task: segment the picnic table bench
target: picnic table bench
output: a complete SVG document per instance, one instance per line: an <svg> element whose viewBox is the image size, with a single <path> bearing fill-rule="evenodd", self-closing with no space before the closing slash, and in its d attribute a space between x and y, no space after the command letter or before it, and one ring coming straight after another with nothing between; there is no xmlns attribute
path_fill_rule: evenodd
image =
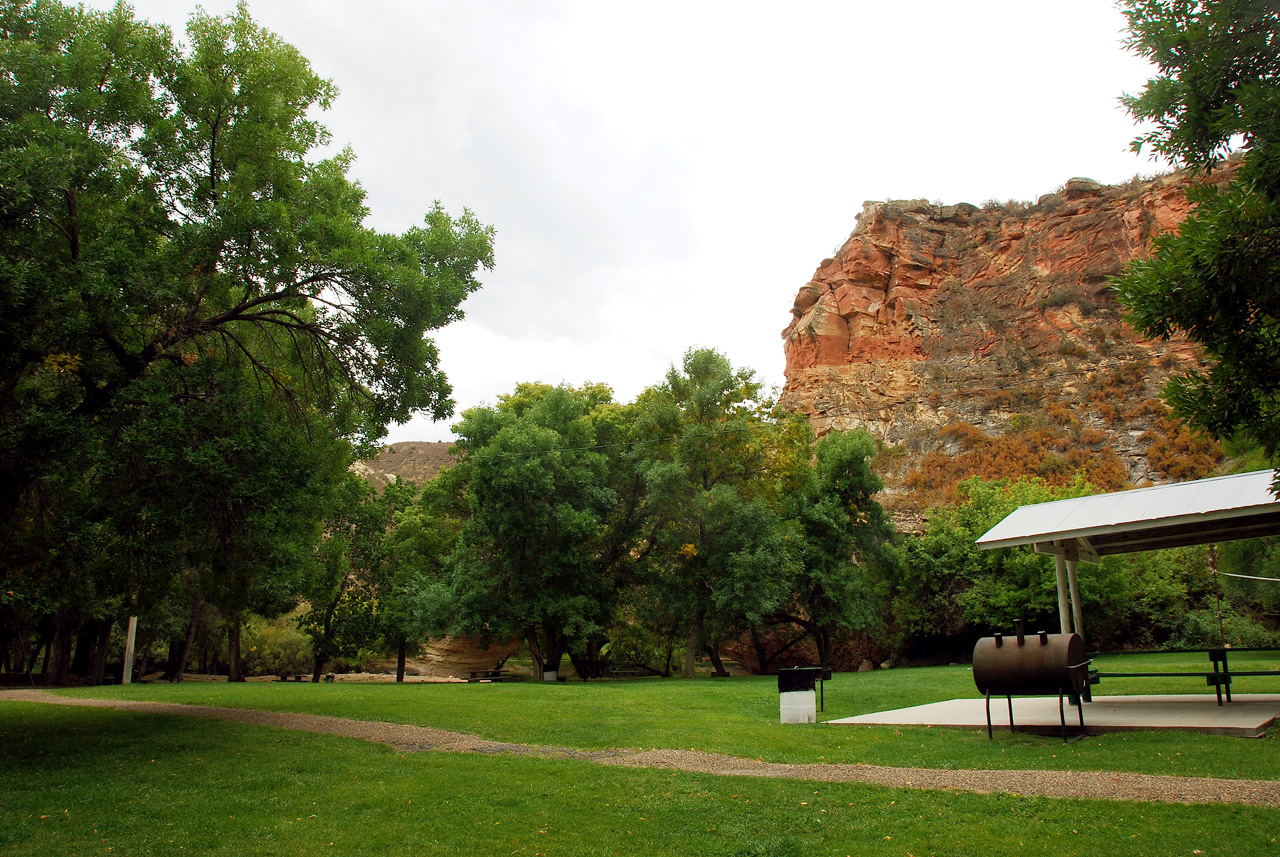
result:
<svg viewBox="0 0 1280 857"><path fill-rule="evenodd" d="M481 670L470 670L467 682L501 682L510 679L512 675L510 670L500 669L485 669Z"/></svg>
<svg viewBox="0 0 1280 857"><path fill-rule="evenodd" d="M283 682L304 682L311 681L312 674L304 674L280 673L278 676L278 681ZM324 674L323 681L327 683L336 681L334 673Z"/></svg>
<svg viewBox="0 0 1280 857"><path fill-rule="evenodd" d="M616 678L632 678L641 677L651 674L644 669L633 667L620 667L607 670L607 674L611 677Z"/></svg>
<svg viewBox="0 0 1280 857"><path fill-rule="evenodd" d="M1119 652L1100 652L1088 653L1091 659L1101 655L1111 656L1118 655L1188 653L1208 653L1212 669L1204 671L1158 671L1126 672L1090 670L1088 684L1096 685L1104 678L1136 678L1189 677L1204 678L1207 686L1214 687L1218 706L1223 705L1224 693L1226 702L1231 702L1231 683L1233 677L1254 676L1280 676L1280 670L1230 670L1227 652L1278 651L1272 648L1243 648L1237 649L1212 648L1204 650L1178 650L1174 652L1154 650ZM1086 687L1086 700L1090 696Z"/></svg>

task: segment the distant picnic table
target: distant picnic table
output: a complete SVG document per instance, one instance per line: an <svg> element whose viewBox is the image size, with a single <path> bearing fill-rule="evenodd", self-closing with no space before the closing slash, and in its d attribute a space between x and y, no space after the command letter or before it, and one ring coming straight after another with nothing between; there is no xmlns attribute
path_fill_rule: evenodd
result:
<svg viewBox="0 0 1280 857"><path fill-rule="evenodd" d="M1231 683L1233 677L1256 676L1280 676L1280 669L1254 670L1231 670L1229 666L1228 653L1263 652L1276 652L1280 649L1259 647L1230 648L1220 647L1207 649L1159 650L1143 650L1108 652L1093 652L1088 655L1091 659L1101 656L1109 657L1116 656L1195 653L1208 654L1212 669L1196 671L1112 671L1089 670L1089 685L1095 685L1105 678L1134 678L1193 677L1205 679L1206 685L1214 687L1218 705L1231 701Z"/></svg>
<svg viewBox="0 0 1280 857"><path fill-rule="evenodd" d="M467 682L501 682L509 680L513 677L510 670L502 669L484 669L480 670L470 670Z"/></svg>

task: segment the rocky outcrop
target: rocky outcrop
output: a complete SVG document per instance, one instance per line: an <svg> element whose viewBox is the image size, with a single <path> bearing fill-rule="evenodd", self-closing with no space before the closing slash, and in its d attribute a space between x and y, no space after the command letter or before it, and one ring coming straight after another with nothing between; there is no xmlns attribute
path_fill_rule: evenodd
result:
<svg viewBox="0 0 1280 857"><path fill-rule="evenodd" d="M799 290L783 335L787 378L781 400L787 409L809 415L818 434L860 426L910 453L889 476L889 493L907 491L901 483L923 455L957 440L938 437L938 429L964 421L991 435L1003 434L1020 413L1024 421L1055 406L1067 409L1075 431L1101 432L1132 484L1162 478L1146 457L1153 422L1162 416L1157 393L1170 373L1198 363L1199 353L1182 342L1140 340L1123 321L1107 282L1132 259L1146 256L1156 235L1175 229L1192 207L1185 196L1191 175L1174 174L1111 187L1078 177L1035 202L939 205L921 201L867 202L848 241ZM1221 182L1231 166L1206 180Z"/></svg>
<svg viewBox="0 0 1280 857"><path fill-rule="evenodd" d="M453 464L455 460L450 451L453 445L447 442L401 442L386 446L374 460L356 462L351 469L380 491L398 476L402 479L420 485Z"/></svg>

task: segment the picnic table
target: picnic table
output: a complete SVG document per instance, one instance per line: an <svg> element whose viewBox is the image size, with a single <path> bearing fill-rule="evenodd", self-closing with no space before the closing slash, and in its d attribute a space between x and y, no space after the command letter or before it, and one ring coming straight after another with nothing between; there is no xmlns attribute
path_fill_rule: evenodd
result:
<svg viewBox="0 0 1280 857"><path fill-rule="evenodd" d="M1230 670L1228 652L1279 651L1273 648L1247 648L1229 649L1225 647L1178 650L1173 651L1151 650L1112 652L1091 652L1088 657L1151 654L1203 653L1208 655L1211 668L1207 670L1177 671L1111 671L1089 670L1089 685L1099 684L1102 678L1135 678L1192 677L1205 679L1206 685L1214 687L1218 705L1222 706L1224 701L1231 702L1231 683L1233 677L1254 676L1280 676L1280 669L1258 670ZM1090 697L1086 687L1086 700Z"/></svg>
<svg viewBox="0 0 1280 857"><path fill-rule="evenodd" d="M480 670L470 670L467 682L502 682L510 679L512 675L510 671L505 669L484 669Z"/></svg>

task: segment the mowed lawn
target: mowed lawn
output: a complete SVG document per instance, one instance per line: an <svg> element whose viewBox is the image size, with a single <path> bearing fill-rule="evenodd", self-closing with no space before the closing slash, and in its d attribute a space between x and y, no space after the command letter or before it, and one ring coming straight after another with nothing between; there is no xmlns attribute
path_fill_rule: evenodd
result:
<svg viewBox="0 0 1280 857"><path fill-rule="evenodd" d="M394 751L385 745L198 718L0 701L0 855L209 854L845 855L850 854L1280 854L1280 811L1237 806L1193 806L982 795L624 769L569 758ZM1070 768L1275 779L1280 773L1280 740L1146 733L1100 736L1065 746L1057 739L961 730L779 725L775 679L738 678L503 685L210 684L94 688L61 693L297 711L436 726L496 739L563 747L692 748L781 761L822 761L961 768ZM967 668L944 667L841 675L827 685L827 716L836 717L955 696L975 696Z"/></svg>
<svg viewBox="0 0 1280 857"><path fill-rule="evenodd" d="M982 730L780 724L776 677L722 679L649 679L580 683L430 684L191 683L115 686L58 692L65 694L291 711L429 726L475 734L488 739L588 750L621 747L695 749L778 762L833 762L945 768L1066 769L1266 779L1280 778L1280 729L1256 740L1183 733L1115 733L1065 745L1055 737L1000 734L991 742ZM820 721L954 698L978 697L967 665L840 674L825 685L826 710ZM1109 679L1095 693L1213 693L1201 679ZM1103 665L1105 670L1147 671L1208 668L1203 654L1119 657ZM1280 691L1280 677L1236 680L1237 693ZM1280 666L1277 653L1260 653L1247 661L1243 654L1233 659L1232 668Z"/></svg>
<svg viewBox="0 0 1280 857"><path fill-rule="evenodd" d="M8 856L101 854L370 855L735 855L1118 854L1277 854L1277 811L1242 807L1161 805L920 791L612 768L572 759L427 752L404 754L367 742L184 717L0 702L0 852Z"/></svg>

